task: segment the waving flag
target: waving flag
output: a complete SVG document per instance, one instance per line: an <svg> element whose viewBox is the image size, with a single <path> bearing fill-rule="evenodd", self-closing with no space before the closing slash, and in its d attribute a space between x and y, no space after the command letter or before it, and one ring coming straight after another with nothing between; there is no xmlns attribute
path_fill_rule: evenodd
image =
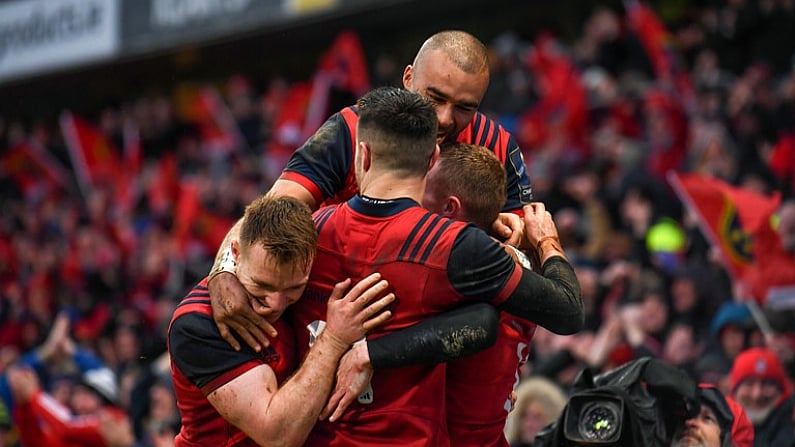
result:
<svg viewBox="0 0 795 447"><path fill-rule="evenodd" d="M222 243L228 231L235 224L235 218L215 213L202 203L199 184L194 180L183 180L179 186L179 197L175 211L174 236L178 254L184 258L188 253L190 245L193 241L197 242L209 253L214 253Z"/></svg>
<svg viewBox="0 0 795 447"><path fill-rule="evenodd" d="M119 152L105 136L89 122L67 111L61 115L60 120L61 129L76 173L79 186L85 195L91 187L101 184L115 184L122 167L120 160Z"/></svg>
<svg viewBox="0 0 795 447"><path fill-rule="evenodd" d="M588 157L590 140L587 93L579 71L570 56L561 51L556 38L548 33L541 33L536 40L533 51L529 53L527 63L539 87L539 100L533 108L519 118L522 123L523 134L518 137L531 147L540 147L551 135L560 134L565 136L568 147L580 160Z"/></svg>
<svg viewBox="0 0 795 447"><path fill-rule="evenodd" d="M23 140L10 148L2 157L3 169L10 178L16 182L23 194L29 194L42 186L48 193L64 187L68 184L68 173L58 161L33 141Z"/></svg>
<svg viewBox="0 0 795 447"><path fill-rule="evenodd" d="M306 141L320 126L330 113L330 105L332 88L349 94L355 98L367 92L371 86L366 58L358 36L350 31L344 31L337 35L332 45L320 56L317 69L311 81L292 84L274 123L275 140L269 145L268 152L285 151L290 153Z"/></svg>
<svg viewBox="0 0 795 447"><path fill-rule="evenodd" d="M649 6L637 0L626 0L625 5L627 13L627 25L638 37L652 65L657 78L667 83L677 91L686 107L692 104L695 98L689 75L683 64L682 59L675 44L673 36L662 21Z"/></svg>
<svg viewBox="0 0 795 447"><path fill-rule="evenodd" d="M349 93L352 97L357 98L370 90L370 83L369 72L365 55L358 36L353 31L343 31L337 35L331 46L321 55L317 69L313 77L310 90L304 106L301 110L303 124L301 131L300 144L310 137L320 126L330 113L329 108L330 104L332 87L341 92Z"/></svg>
<svg viewBox="0 0 795 447"><path fill-rule="evenodd" d="M754 244L767 242L754 239L769 233L764 231L778 207L781 199L779 191L770 196L765 196L750 190L733 186L723 181L708 176L677 173L672 171L668 177L670 183L687 208L696 214L703 233L720 252L726 263L727 269L734 279L743 278L754 263Z"/></svg>

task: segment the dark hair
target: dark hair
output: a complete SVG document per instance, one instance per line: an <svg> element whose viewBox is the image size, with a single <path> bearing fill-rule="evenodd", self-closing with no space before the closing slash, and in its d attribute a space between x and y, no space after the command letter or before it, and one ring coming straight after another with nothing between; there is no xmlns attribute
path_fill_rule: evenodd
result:
<svg viewBox="0 0 795 447"><path fill-rule="evenodd" d="M382 87L373 90L361 97L357 104L360 110L356 140L369 143L373 156L373 163L406 177L426 174L436 146L437 118L432 104L419 94L402 89L391 87Z"/></svg>
<svg viewBox="0 0 795 447"><path fill-rule="evenodd" d="M315 255L318 235L309 207L301 201L291 197L282 197L274 198L267 196L261 196L249 204L246 208L239 238L242 253L255 243L261 244L277 262L283 265L292 265L306 270L310 267Z"/></svg>

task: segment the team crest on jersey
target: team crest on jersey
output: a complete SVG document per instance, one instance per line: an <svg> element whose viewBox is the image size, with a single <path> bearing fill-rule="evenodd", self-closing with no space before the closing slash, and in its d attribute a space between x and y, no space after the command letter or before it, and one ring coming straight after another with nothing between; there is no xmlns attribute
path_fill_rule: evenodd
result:
<svg viewBox="0 0 795 447"><path fill-rule="evenodd" d="M730 201L725 200L722 214L718 224L717 232L721 243L726 253L733 262L740 264L749 264L753 261L752 244L752 237L743 228L739 220L739 216L735 207Z"/></svg>

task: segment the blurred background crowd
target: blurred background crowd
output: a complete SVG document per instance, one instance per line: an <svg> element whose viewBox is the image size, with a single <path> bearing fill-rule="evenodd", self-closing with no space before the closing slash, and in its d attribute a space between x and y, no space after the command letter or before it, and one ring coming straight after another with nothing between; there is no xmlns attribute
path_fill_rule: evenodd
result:
<svg viewBox="0 0 795 447"><path fill-rule="evenodd" d="M644 355L660 357L731 395L754 368L734 360L748 348L763 348L754 360L770 355L782 368L759 376L776 389L775 407L789 405L785 427L793 437L792 380L795 375L795 87L795 3L791 0L684 0L657 4L594 2L576 16L548 18L548 26L471 30L491 48L492 81L480 109L512 132L522 147L535 198L553 212L568 258L574 262L586 305L586 330L574 336L559 336L537 329L507 432L514 445L529 444L536 430L560 415L568 388L583 366L603 371ZM399 85L403 68L411 62L383 35L376 46L358 34L353 20L351 29L341 29L314 52L302 73L268 73L215 67L192 77L164 77L169 82L125 87L104 99L73 90L70 99L86 94L86 101L57 103L31 114L18 94L0 109L0 372L19 362L36 367L38 378L8 380L11 388L32 380L74 411L74 396L81 385L97 388L84 374L103 366L116 378L103 396L125 410L130 423L105 426L105 430L132 430L136 446L168 446L180 423L167 371L165 332L175 304L209 270L216 247L248 202L269 188L290 155L326 117L375 85ZM717 200L703 199L695 189L703 177L716 180ZM0 416L6 446L16 443L9 407ZM427 35L412 35L413 52ZM32 97L36 82L18 87ZM9 405L11 393L5 383L0 390ZM709 227L712 214L724 226Z"/></svg>

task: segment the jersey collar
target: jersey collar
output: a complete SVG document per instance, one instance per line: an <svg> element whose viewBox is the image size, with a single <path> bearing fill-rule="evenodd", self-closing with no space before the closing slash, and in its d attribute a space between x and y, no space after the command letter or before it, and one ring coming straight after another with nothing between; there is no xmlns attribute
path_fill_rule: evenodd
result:
<svg viewBox="0 0 795 447"><path fill-rule="evenodd" d="M420 206L415 200L408 198L401 198L388 200L376 199L360 195L356 195L347 202L353 210L362 214L374 217L385 217L397 214L405 210L413 207Z"/></svg>

